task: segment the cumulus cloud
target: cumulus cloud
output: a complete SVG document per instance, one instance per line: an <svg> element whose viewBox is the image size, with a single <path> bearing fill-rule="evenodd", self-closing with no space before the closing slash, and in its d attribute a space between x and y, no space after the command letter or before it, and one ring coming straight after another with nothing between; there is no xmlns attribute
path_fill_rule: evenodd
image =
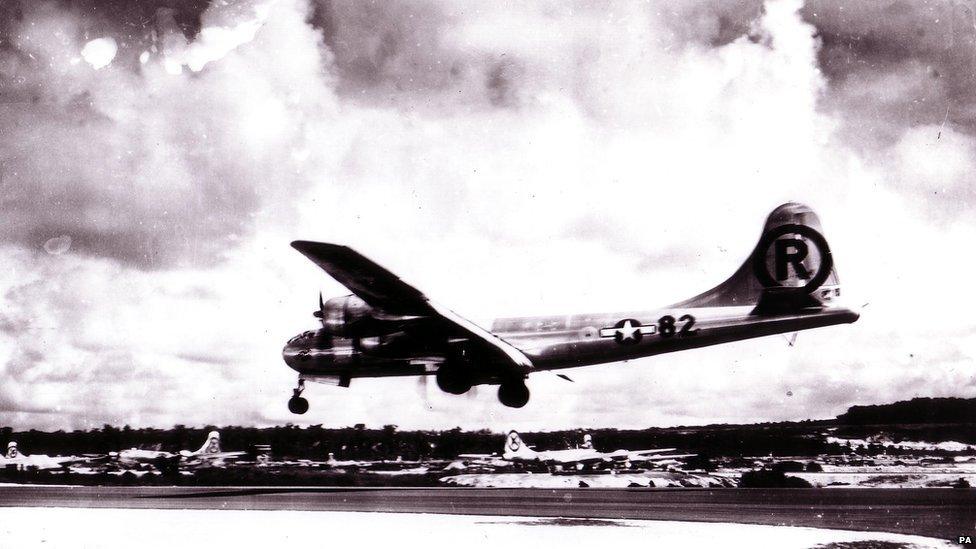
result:
<svg viewBox="0 0 976 549"><path fill-rule="evenodd" d="M185 45L186 55L174 61L173 43L184 39L178 27L168 28L173 16L160 8L144 29L156 39L124 41L121 48L137 55L151 51L150 62L137 67L120 61L110 64L104 44L116 43L111 36L84 41L85 19L46 3L31 3L9 29L9 47L0 52L5 91L0 116L5 138L0 146L6 216L0 221L0 234L5 241L33 247L58 234L71 235L76 252L117 259L147 269L218 262L224 249L251 233L256 215L278 196L302 191L314 176L303 174L299 151L308 146L304 121L312 115L326 119L336 106L325 73L318 34L304 24L304 8L282 4L271 14L258 3L242 15L245 39L219 40L221 6L203 13L198 38ZM174 75L171 66L185 62L194 70L233 50L237 53L224 64L196 74ZM291 52L286 57L273 54L278 48ZM79 63L79 54L91 63Z"/></svg>
<svg viewBox="0 0 976 549"><path fill-rule="evenodd" d="M893 1L875 2L852 9L845 3L832 0L814 0L804 7L804 16L816 26L823 43L818 59L830 83L821 108L835 114L842 127L840 133L848 146L859 151L868 161L889 168L883 177L894 181L905 191L917 183L916 192L907 192L910 199L930 204L928 214L937 220L954 219L973 206L972 137L976 128L976 51L976 7L968 3L951 1L918 3ZM934 184L941 187L941 192L929 192Z"/></svg>
<svg viewBox="0 0 976 549"><path fill-rule="evenodd" d="M893 1L876 2L852 9L843 2L832 0L814 0L804 8L805 16L817 27L824 42L820 55L822 67L835 82L830 99L850 108L847 115L859 116L859 123L872 118L887 128L879 138L897 138L899 125L940 124L948 105L954 124L972 129L974 100L971 92L976 66L976 29L973 25L974 9L970 3L952 1L917 3Z"/></svg>
<svg viewBox="0 0 976 549"><path fill-rule="evenodd" d="M8 5L0 26L0 110L2 181L0 329L0 407L23 426L295 421L283 407L294 377L277 354L285 338L311 325L316 291L345 293L286 245L294 237L352 244L460 313L486 324L492 316L653 308L703 290L729 275L750 252L767 211L787 200L806 201L821 213L843 283L870 307L856 325L801 334L795 348L775 338L572 372L575 385L546 374L532 377L533 401L519 411L500 408L490 387L465 400L403 380L356 380L350 389L310 389L309 423L517 428L668 424L826 417L856 403L976 392L966 365L976 354L970 297L932 279L970 243L976 228L963 214L972 202L973 144L966 114L972 100L956 74L966 58L928 30L935 16L965 45L962 7L933 12L891 4L842 10L832 2L534 3L485 6L432 1L404 3L265 1L225 3L79 1ZM896 28L905 41L890 41L882 31ZM933 311L932 303L958 303L958 309Z"/></svg>

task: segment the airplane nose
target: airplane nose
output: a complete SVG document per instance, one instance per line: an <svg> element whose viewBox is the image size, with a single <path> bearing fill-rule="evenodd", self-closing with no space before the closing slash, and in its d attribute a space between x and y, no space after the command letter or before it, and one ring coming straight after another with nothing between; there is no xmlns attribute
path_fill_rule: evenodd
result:
<svg viewBox="0 0 976 549"><path fill-rule="evenodd" d="M289 342L282 348L282 356L286 365L294 370L298 371L298 355L302 348L294 343Z"/></svg>
<svg viewBox="0 0 976 549"><path fill-rule="evenodd" d="M290 339L282 349L282 357L287 366L300 373L305 373L316 368L316 357L319 356L323 343L322 338L318 332L312 331L306 331Z"/></svg>

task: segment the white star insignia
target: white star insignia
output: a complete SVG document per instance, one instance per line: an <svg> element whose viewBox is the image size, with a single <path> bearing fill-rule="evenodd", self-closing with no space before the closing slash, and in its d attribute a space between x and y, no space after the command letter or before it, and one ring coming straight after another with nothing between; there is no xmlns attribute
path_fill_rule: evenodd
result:
<svg viewBox="0 0 976 549"><path fill-rule="evenodd" d="M640 325L628 319L620 328L617 328L615 332L619 335L621 340L625 341L629 341L638 339L638 334L640 334Z"/></svg>

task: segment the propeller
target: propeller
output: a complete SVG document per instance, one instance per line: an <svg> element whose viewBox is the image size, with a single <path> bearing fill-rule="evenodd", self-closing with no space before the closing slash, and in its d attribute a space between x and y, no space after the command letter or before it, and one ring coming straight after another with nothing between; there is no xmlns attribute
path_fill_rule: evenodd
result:
<svg viewBox="0 0 976 549"><path fill-rule="evenodd" d="M428 409L432 411L433 407L430 402L429 393L428 375L419 375L418 378L418 384L417 386L418 392L423 401L423 405Z"/></svg>
<svg viewBox="0 0 976 549"><path fill-rule="evenodd" d="M324 318L324 305L323 296L320 290L318 299L319 307L318 311L313 312L313 316L321 320Z"/></svg>

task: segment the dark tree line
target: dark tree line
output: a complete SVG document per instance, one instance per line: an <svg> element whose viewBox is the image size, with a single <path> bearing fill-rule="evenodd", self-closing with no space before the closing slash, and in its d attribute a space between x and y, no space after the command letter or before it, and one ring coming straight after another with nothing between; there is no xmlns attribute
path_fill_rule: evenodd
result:
<svg viewBox="0 0 976 549"><path fill-rule="evenodd" d="M976 399L914 399L882 406L854 406L835 420L641 429L637 430L597 429L522 433L526 443L541 450L570 448L582 444L584 433L591 433L595 448L604 451L669 447L709 457L760 456L764 455L791 456L850 453L855 451L849 446L826 443L828 428L839 438L866 438L880 434L892 440L957 441L976 445L975 415ZM257 445L270 445L276 457L323 460L331 453L338 459L450 459L462 453L492 454L502 452L505 433L494 433L487 430L465 431L459 428L443 431L399 430L395 424L372 430L361 424L344 428L325 428L319 424L304 428L289 424L275 427L214 426L192 427L177 425L169 429L104 426L100 429L47 432L33 430L16 432L10 427L0 428L0 445L15 439L24 452L55 455L103 453L135 447L171 451L199 448L210 430L220 430L224 450L247 450Z"/></svg>
<svg viewBox="0 0 976 549"><path fill-rule="evenodd" d="M202 445L209 431L218 430L221 435L221 444L224 450L248 450L257 445L270 445L274 455L291 458L324 460L331 452L338 459L402 459L407 460L449 458L461 453L491 453L500 451L505 437L485 431L466 432L458 428L445 431L399 431L395 425L387 425L380 429L368 429L361 425L346 428L330 429L315 425L304 428L289 424L266 428L235 426L216 426L192 427L177 425L171 429L118 427L105 425L100 429L46 432L34 430L16 432L10 427L0 428L0 442L16 440L23 452L56 455L81 454L99 454L131 448L156 449L174 452L185 449L194 450Z"/></svg>
<svg viewBox="0 0 976 549"><path fill-rule="evenodd" d="M969 399L955 398L915 398L908 401L902 401L886 405L853 406L847 412L837 417L837 421L844 425L867 425L901 423L913 424L968 423L976 422L976 398Z"/></svg>

